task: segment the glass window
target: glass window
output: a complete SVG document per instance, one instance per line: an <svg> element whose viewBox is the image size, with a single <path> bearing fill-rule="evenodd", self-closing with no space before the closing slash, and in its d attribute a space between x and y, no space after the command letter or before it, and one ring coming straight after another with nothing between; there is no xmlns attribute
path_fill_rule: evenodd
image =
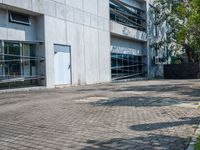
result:
<svg viewBox="0 0 200 150"><path fill-rule="evenodd" d="M30 57L30 45L26 44L24 44L22 45L22 49L23 53L22 51L23 55L22 54L23 58L23 72L24 76L30 76L31 74L31 70L30 72L31 68L31 62L29 58L27 57Z"/></svg>
<svg viewBox="0 0 200 150"><path fill-rule="evenodd" d="M140 56L136 56L128 54L119 54L114 53L110 54L112 55L112 76L113 80L127 79L132 78L139 77L143 76L142 67L143 67L142 62L142 57Z"/></svg>
<svg viewBox="0 0 200 150"><path fill-rule="evenodd" d="M0 41L0 54L4 53L3 52L2 41Z"/></svg>
<svg viewBox="0 0 200 150"><path fill-rule="evenodd" d="M4 74L3 61L3 50L2 43L0 40L0 79L2 79Z"/></svg>
<svg viewBox="0 0 200 150"><path fill-rule="evenodd" d="M3 47L1 47L0 60L0 89L10 88L23 87L35 85L37 85L42 82L39 82L45 78L43 74L42 73L38 73L39 67L41 65L43 65L45 59L46 58L37 56L37 49L38 45L36 44L29 44L21 43L15 42L17 43L10 42L6 42L2 42Z"/></svg>
<svg viewBox="0 0 200 150"><path fill-rule="evenodd" d="M5 75L9 77L11 77L20 76L21 74L21 67L20 50L20 44L16 43L5 43L4 47L4 51L5 55L4 57L5 61L4 59L5 65L4 63L5 71Z"/></svg>
<svg viewBox="0 0 200 150"><path fill-rule="evenodd" d="M146 21L143 15L145 14L145 11L137 8L130 5L125 2L120 1L120 5L117 1L110 1L110 19L119 23L130 27L133 28L140 30L145 31L146 29L145 25Z"/></svg>
<svg viewBox="0 0 200 150"><path fill-rule="evenodd" d="M5 54L4 57L5 75L10 78L13 77L21 76L25 77L29 77L33 75L36 75L36 63L40 60L36 60L39 59L35 57L35 53L34 46L33 46L29 44L21 44L22 46L22 48L20 48L20 44L18 43L10 43L6 42L5 45L4 50Z"/></svg>
<svg viewBox="0 0 200 150"><path fill-rule="evenodd" d="M23 14L15 12L10 12L9 15L9 21L15 23L23 24L26 25L30 25L31 23L30 24L30 19L28 15Z"/></svg>

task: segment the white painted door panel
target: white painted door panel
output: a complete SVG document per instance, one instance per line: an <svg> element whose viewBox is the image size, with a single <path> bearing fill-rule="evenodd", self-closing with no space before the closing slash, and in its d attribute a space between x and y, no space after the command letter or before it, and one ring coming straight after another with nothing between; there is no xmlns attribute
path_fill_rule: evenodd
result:
<svg viewBox="0 0 200 150"><path fill-rule="evenodd" d="M71 82L71 66L70 53L68 52L55 52L54 58L54 62L55 78L55 85L63 85L70 84Z"/></svg>

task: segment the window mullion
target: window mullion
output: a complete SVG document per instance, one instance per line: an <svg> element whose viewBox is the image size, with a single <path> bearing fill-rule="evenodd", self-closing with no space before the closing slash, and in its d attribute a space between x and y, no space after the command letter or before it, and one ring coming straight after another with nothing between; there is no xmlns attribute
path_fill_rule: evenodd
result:
<svg viewBox="0 0 200 150"><path fill-rule="evenodd" d="M24 76L23 65L23 45L24 44L20 43L20 64L21 76Z"/></svg>
<svg viewBox="0 0 200 150"><path fill-rule="evenodd" d="M2 62L3 68L2 72L3 74L3 78L5 78L5 60L4 62L5 58L4 54L5 54L4 41L1 41L2 55L3 55L2 58Z"/></svg>

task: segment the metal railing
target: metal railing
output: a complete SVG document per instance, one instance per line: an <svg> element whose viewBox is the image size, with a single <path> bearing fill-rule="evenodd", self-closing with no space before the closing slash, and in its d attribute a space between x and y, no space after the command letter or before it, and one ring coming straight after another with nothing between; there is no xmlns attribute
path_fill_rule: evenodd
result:
<svg viewBox="0 0 200 150"><path fill-rule="evenodd" d="M15 53L9 53L9 52L5 50L4 44L5 43L1 41L0 46L0 89L12 88L12 84L14 87L15 85L20 86L24 85L25 88L27 84L28 85L31 85L33 82L35 86L36 85L35 83L45 79L45 75L40 71L41 69L40 65L43 65L45 61L45 57L37 56L35 55L37 49L31 49L35 51L34 54L31 54L31 53L28 55L23 54L21 45L20 44L19 52ZM11 43L13 42L8 42Z"/></svg>
<svg viewBox="0 0 200 150"><path fill-rule="evenodd" d="M111 20L119 23L129 27L134 28L138 30L145 31L146 29L146 19L144 18L145 12L144 10L137 8L133 6L131 6L119 0L110 0L110 18Z"/></svg>
<svg viewBox="0 0 200 150"><path fill-rule="evenodd" d="M144 63L143 56L139 56L131 55L122 54L112 53L112 68L111 66L112 74L112 80L130 79L132 78L141 77L145 76L146 73L144 68L146 67L146 64Z"/></svg>

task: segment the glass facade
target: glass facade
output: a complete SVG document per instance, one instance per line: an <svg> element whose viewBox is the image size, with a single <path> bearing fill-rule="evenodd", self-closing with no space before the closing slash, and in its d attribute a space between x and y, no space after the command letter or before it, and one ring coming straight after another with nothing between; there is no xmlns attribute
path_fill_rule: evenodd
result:
<svg viewBox="0 0 200 150"><path fill-rule="evenodd" d="M128 1L114 0L110 0L110 20L118 23L124 26L123 34L119 33L119 36L116 34L111 35L111 46L112 44L111 53L111 66L112 80L119 80L130 79L144 77L148 74L144 71L147 71L146 64L145 62L147 62L145 56L146 43L144 43L145 40L146 42L146 38L140 38L142 39L137 38L139 37L138 31L144 31L140 33L145 33L144 35L146 36L146 10L142 10L144 5L145 7L146 3L141 1L141 2L137 1L136 3L129 3ZM133 33L129 31L126 31L127 27L138 30L136 31L138 32ZM137 2L141 7L139 8L134 6ZM142 43L140 40L144 41Z"/></svg>
<svg viewBox="0 0 200 150"><path fill-rule="evenodd" d="M146 29L145 11L136 7L127 4L127 3L117 0L110 0L110 18L111 20L127 26L133 28L137 29L138 30L145 31Z"/></svg>
<svg viewBox="0 0 200 150"><path fill-rule="evenodd" d="M4 61L3 55L0 55L0 81L3 77L4 72L3 65L3 59ZM3 54L3 46L1 40L0 43L0 54Z"/></svg>
<svg viewBox="0 0 200 150"><path fill-rule="evenodd" d="M11 78L20 77L21 73L21 67L20 50L20 44L14 43L5 43L4 48L4 66L5 74L6 78Z"/></svg>
<svg viewBox="0 0 200 150"><path fill-rule="evenodd" d="M129 79L138 77L142 77L146 74L143 72L143 68L145 65L142 59L143 59L142 56L137 56L128 54L124 54L112 53L112 63L111 61L112 67L111 66L112 72L112 79L115 80Z"/></svg>
<svg viewBox="0 0 200 150"><path fill-rule="evenodd" d="M39 66L43 61L44 63L44 58L42 57L37 57L36 52L36 44L30 44L14 42L1 42L0 55L0 89L3 88L9 88L22 86L22 87L30 85L36 85L38 84L38 80L44 78L44 76L43 75L39 74L38 70Z"/></svg>

